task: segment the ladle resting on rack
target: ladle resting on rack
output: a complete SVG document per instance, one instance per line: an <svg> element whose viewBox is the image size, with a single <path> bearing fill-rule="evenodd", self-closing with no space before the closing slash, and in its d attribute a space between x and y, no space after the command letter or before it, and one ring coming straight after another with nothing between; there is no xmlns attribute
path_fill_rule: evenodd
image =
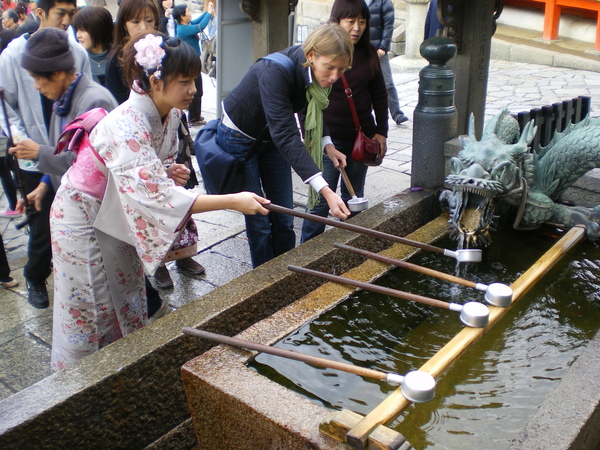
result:
<svg viewBox="0 0 600 450"><path fill-rule="evenodd" d="M324 279L337 283L354 286L359 288L416 302L453 311L460 312L460 320L466 325L470 327L479 328L485 327L489 321L489 308L484 304L477 302L469 302L463 305L455 303L451 303L386 287L360 281L340 276L292 265L288 265L288 269L294 272L315 276Z"/></svg>
<svg viewBox="0 0 600 450"><path fill-rule="evenodd" d="M360 226L326 218L312 214L297 211L274 204L262 205L270 211L289 215L321 223L335 227L403 244L442 254L446 256L455 258L459 262L480 262L482 258L482 251L479 249L459 249L454 251L446 249L379 231Z"/></svg>
<svg viewBox="0 0 600 450"><path fill-rule="evenodd" d="M511 304L513 296L512 290L508 285L500 283L493 283L489 285L478 283L425 267L405 261L393 258L344 244L338 243L334 243L334 247L361 255L376 260L396 266L404 268L451 282L476 289L485 292L485 297L486 302L494 306L505 307Z"/></svg>
<svg viewBox="0 0 600 450"><path fill-rule="evenodd" d="M329 368L346 372L365 377L402 385L401 391L407 400L418 403L430 401L434 396L436 383L431 375L423 371L411 371L405 376L393 373L388 373L372 369L365 368L346 363L335 361L256 343L192 328L185 327L181 330L186 334L233 346L304 362L315 366Z"/></svg>

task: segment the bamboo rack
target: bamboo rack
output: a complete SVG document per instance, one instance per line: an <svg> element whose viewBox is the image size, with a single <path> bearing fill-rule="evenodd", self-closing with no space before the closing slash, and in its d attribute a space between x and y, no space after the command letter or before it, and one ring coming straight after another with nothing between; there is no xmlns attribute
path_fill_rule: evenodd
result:
<svg viewBox="0 0 600 450"><path fill-rule="evenodd" d="M447 369L449 365L504 316L512 306L516 302L538 282L545 274L549 272L562 257L585 238L585 226L576 226L571 229L511 285L514 295L512 304L505 308L490 306L489 324L484 328L477 328L465 327L418 370L428 372L436 379ZM346 428L345 440L352 448L365 449L370 435L380 425L387 423L397 417L411 402L402 395L401 389L397 389L360 421ZM337 439L343 434L339 432L333 434L328 431L330 423L323 423L320 428L322 432ZM338 423L342 428L346 425Z"/></svg>

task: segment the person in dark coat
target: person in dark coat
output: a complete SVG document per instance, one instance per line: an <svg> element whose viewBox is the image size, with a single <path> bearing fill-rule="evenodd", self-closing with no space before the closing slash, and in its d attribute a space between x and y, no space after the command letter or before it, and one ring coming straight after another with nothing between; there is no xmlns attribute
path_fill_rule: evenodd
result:
<svg viewBox="0 0 600 450"><path fill-rule="evenodd" d="M378 55L369 38L369 25L370 15L369 10L363 0L335 0L331 11L330 22L339 24L348 31L354 44L354 54L352 67L344 75L350 89L360 125L366 136L379 142L381 155L385 154L388 129L388 114L387 93ZM324 112L324 118L335 148L332 152L338 152L331 155L323 156L323 170L324 178L332 189L336 189L340 176L338 161L345 160L345 170L357 196L363 197L368 166L355 161L351 157L356 133L356 129L346 93L342 80L338 80L333 85L329 100L329 105ZM301 240L304 242L322 233L326 225L304 219ZM329 208L325 199L321 196L320 203L309 212L324 217L328 215ZM342 199L347 203L353 197L343 182L341 188Z"/></svg>
<svg viewBox="0 0 600 450"><path fill-rule="evenodd" d="M444 29L438 18L437 9L438 0L431 0L429 5L428 10L426 17L424 33L424 41L437 35L439 30Z"/></svg>
<svg viewBox="0 0 600 450"><path fill-rule="evenodd" d="M280 52L288 65L267 59L261 59L252 66L239 84L223 101L223 115L217 129L217 144L234 156L243 159L258 139L257 150L245 167L244 189L265 196L275 204L291 208L293 199L291 168L313 189L313 198L318 201L317 191L322 194L335 217L346 219L350 213L343 201L325 182L321 170L323 151L333 147L327 131L323 126L322 111L327 105L327 99L331 86L352 63L353 44L347 32L338 25L328 24L320 27L311 33L303 45L290 47ZM295 247L295 235L291 216L271 212L268 216L246 216L247 231L253 267L257 266ZM305 139L303 143L297 124L295 113L307 111L304 126Z"/></svg>
<svg viewBox="0 0 600 450"><path fill-rule="evenodd" d="M376 49L380 58L380 62L388 94L388 104L390 113L393 120L399 125L407 121L408 119L399 107L399 103L398 94L394 84L390 65L388 55L390 49L395 17L394 12L394 7L391 0L366 0L371 15L370 26L370 32L371 42Z"/></svg>

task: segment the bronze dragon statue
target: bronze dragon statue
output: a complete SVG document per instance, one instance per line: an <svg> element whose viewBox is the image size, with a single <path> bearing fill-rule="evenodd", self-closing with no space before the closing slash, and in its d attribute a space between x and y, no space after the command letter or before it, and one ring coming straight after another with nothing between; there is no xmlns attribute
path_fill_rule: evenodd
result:
<svg viewBox="0 0 600 450"><path fill-rule="evenodd" d="M589 208L556 203L561 194L586 172L600 166L600 119L586 118L577 124L569 124L564 131L555 133L551 141L537 152L528 148L536 132L534 122L528 122L521 134L517 121L504 110L487 124L480 141L475 138L473 115L469 125L468 136L459 137L462 149L457 156L450 159L450 172L445 181L445 187L440 196L440 200L449 206L452 235L459 240L459 245L470 247L485 246L491 242L490 232L493 228L499 206L510 206L501 210L511 210L515 216L512 226L517 229L534 229L546 222L568 227L580 224L585 224L588 238L595 241L600 235L600 206Z"/></svg>

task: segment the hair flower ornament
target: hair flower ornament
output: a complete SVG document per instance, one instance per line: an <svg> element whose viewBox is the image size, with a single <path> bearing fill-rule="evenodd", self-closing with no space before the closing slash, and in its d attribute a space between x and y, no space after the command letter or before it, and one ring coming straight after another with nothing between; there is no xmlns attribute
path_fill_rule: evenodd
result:
<svg viewBox="0 0 600 450"><path fill-rule="evenodd" d="M161 75L160 69L162 64L162 60L165 55L165 50L160 46L163 42L163 37L149 34L134 44L134 47L136 51L135 60L138 65L143 68L148 77L152 72L156 78L160 79Z"/></svg>

